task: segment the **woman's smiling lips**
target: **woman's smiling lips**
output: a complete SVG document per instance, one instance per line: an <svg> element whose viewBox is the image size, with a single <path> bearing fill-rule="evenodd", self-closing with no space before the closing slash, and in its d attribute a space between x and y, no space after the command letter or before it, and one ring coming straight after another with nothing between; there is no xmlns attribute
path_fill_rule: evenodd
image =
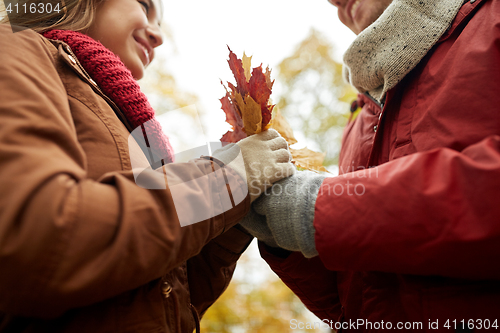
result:
<svg viewBox="0 0 500 333"><path fill-rule="evenodd" d="M151 61L152 48L151 48L145 40L139 37L134 37L135 40L139 47L142 52L141 52L144 56L145 57L145 61L144 66L147 66Z"/></svg>

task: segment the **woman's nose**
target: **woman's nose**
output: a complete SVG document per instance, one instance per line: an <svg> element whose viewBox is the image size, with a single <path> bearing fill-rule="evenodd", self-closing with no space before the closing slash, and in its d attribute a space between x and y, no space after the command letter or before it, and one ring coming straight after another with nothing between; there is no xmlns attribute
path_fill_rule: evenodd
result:
<svg viewBox="0 0 500 333"><path fill-rule="evenodd" d="M152 47L155 48L163 44L163 35L159 27L160 26L154 26L150 25L147 30L147 36Z"/></svg>

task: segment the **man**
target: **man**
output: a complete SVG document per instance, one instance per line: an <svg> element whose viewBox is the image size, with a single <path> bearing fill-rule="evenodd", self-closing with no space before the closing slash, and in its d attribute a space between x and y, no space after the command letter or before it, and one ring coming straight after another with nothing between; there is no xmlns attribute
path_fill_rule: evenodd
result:
<svg viewBox="0 0 500 333"><path fill-rule="evenodd" d="M494 0L329 0L337 7L340 20L358 35L344 56L346 78L360 91L356 105L362 108L357 117L353 114L345 130L339 162L340 176L328 178L304 171L275 184L267 194L254 203L252 214L241 224L260 239L261 254L271 267L314 313L333 328L345 331L369 331L377 329L399 329L440 331L498 329L500 324L500 216L500 117L497 109L500 104L500 2Z"/></svg>

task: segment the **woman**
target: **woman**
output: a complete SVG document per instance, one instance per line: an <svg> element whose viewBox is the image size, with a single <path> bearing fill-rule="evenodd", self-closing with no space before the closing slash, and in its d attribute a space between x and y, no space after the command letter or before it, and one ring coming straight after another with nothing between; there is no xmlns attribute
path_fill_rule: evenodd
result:
<svg viewBox="0 0 500 333"><path fill-rule="evenodd" d="M201 185L173 195L170 186L163 190L149 190L136 185L131 158L148 161L145 154L128 143L130 132L139 126L148 131L147 143L161 155L161 170L171 184L212 174L220 168L218 159L200 158L187 163L162 165L173 160L173 150L154 119L154 113L134 80L142 78L144 69L154 59L154 49L163 42L159 28L160 3L156 0L90 0L86 1L66 0L62 11L29 16L10 14L10 24L31 28L26 30L6 24L0 26L0 196L0 332L191 332L198 327L199 318L228 285L237 260L251 240L250 236L236 225L249 209L250 197L256 198L269 182L274 182L293 172L285 141L272 131L243 140L238 145L218 153L221 160L230 161L228 151L240 148L245 163L257 158L268 163L252 164L252 170L236 163L232 169L224 168L226 177L207 194ZM214 201L229 190L233 207L216 216L181 228L174 201L182 201L189 207L192 196L212 195ZM237 202L233 199L236 192L246 194ZM272 180L262 176L273 174Z"/></svg>

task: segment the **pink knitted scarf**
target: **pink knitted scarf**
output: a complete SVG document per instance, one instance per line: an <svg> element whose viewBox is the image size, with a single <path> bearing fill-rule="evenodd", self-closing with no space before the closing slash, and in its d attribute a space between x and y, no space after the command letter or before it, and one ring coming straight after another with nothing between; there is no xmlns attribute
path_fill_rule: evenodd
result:
<svg viewBox="0 0 500 333"><path fill-rule="evenodd" d="M141 127L147 149L146 155L152 166L157 167L162 164L173 162L174 158L174 152L168 138L162 130L160 123L155 118L155 113L130 71L118 57L101 43L82 33L66 30L50 30L43 33L46 38L62 41L69 45L83 67L102 90L120 109L133 129ZM135 139L143 146L139 141L143 138Z"/></svg>

